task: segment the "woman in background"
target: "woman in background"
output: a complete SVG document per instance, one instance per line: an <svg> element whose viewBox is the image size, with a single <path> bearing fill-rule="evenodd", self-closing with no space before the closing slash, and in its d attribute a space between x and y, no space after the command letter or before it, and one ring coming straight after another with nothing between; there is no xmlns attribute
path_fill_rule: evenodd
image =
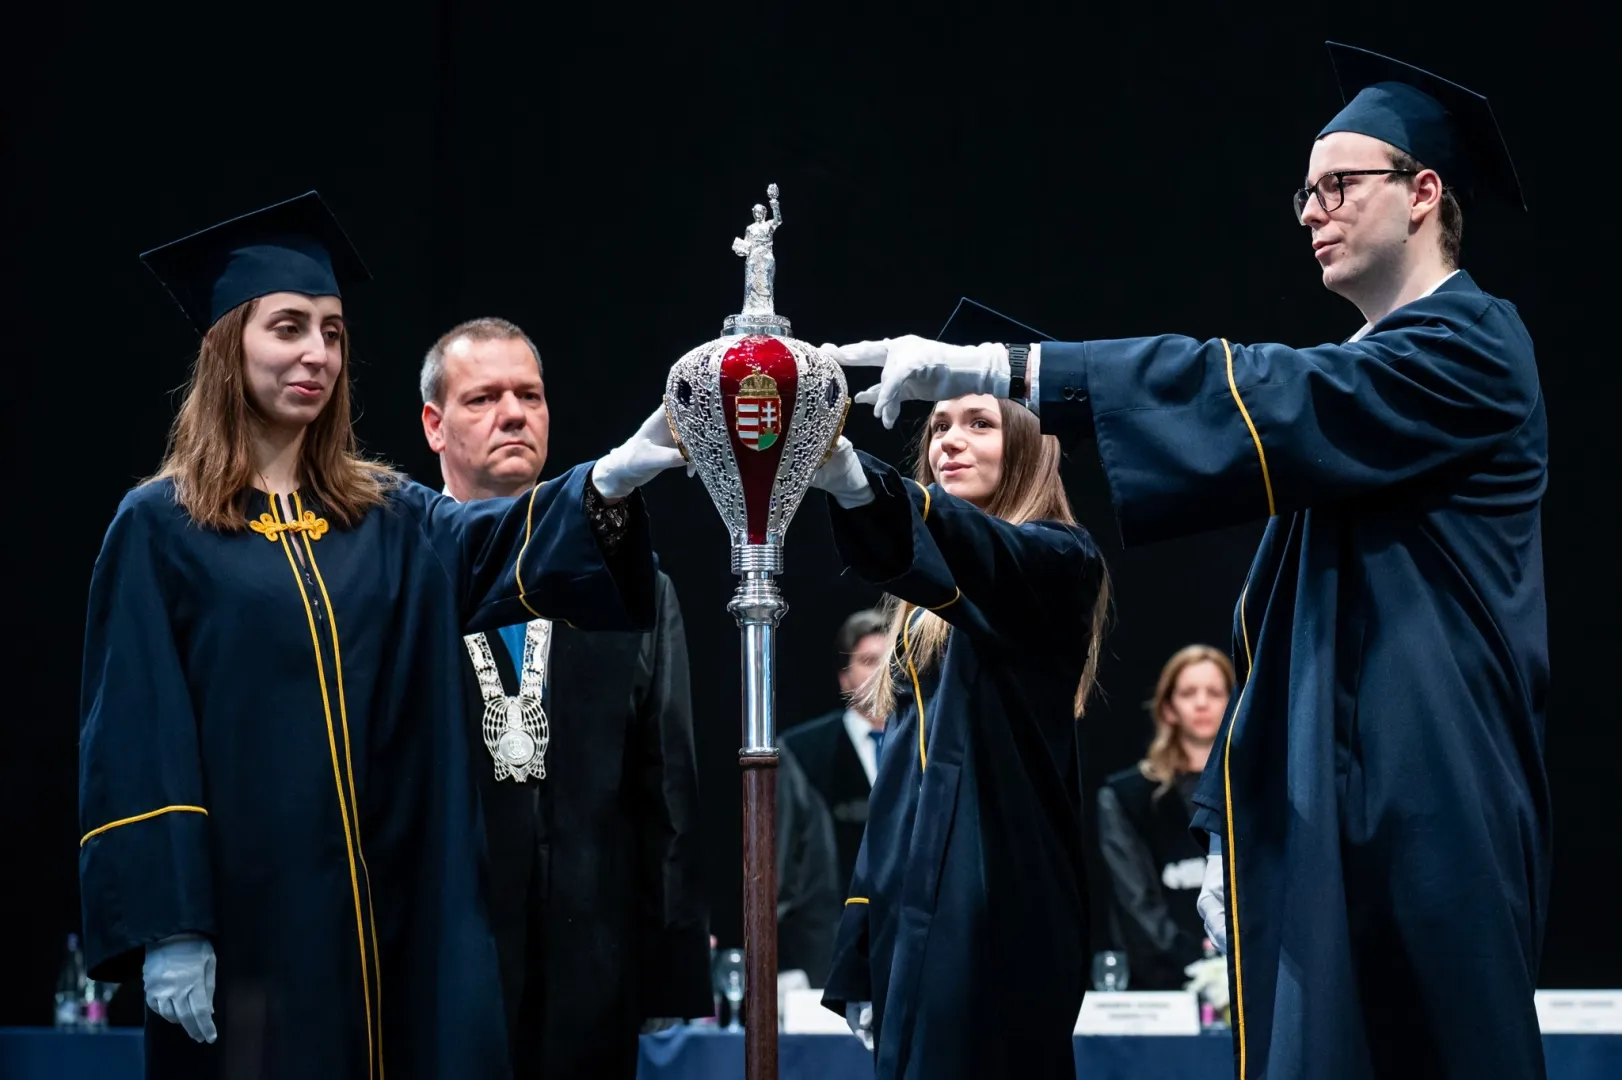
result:
<svg viewBox="0 0 1622 1080"><path fill-rule="evenodd" d="M1185 967L1204 956L1204 928L1195 904L1202 885L1206 853L1191 837L1192 796L1221 725L1234 683L1234 670L1227 656L1206 645L1190 645L1178 651L1164 665L1148 708L1156 731L1144 760L1108 778L1098 794L1099 841L1111 884L1111 927L1127 954L1130 988L1146 990L1180 989L1186 984Z"/></svg>
<svg viewBox="0 0 1622 1080"><path fill-rule="evenodd" d="M1107 569L1090 535L1075 522L1059 477L1060 448L1024 407L980 394L937 403L920 441L914 481L842 440L812 482L829 493L835 540L845 565L890 594L890 653L855 699L866 714L891 716L823 1002L872 1040L877 1078L1074 1077L1073 1032L1086 982L1088 912L1081 836L1076 724L1094 683L1109 592Z"/></svg>

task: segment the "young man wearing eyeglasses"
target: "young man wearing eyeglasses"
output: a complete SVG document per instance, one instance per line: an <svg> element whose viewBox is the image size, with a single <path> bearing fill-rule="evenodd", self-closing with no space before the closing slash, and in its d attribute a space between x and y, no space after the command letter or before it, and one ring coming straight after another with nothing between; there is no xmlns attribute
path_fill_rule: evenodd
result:
<svg viewBox="0 0 1622 1080"><path fill-rule="evenodd" d="M1549 679L1539 511L1546 480L1547 432L1532 342L1513 305L1486 293L1458 266L1462 208L1472 196L1524 206L1513 167L1486 98L1406 64L1330 42L1342 90L1358 92L1316 138L1295 205L1328 288L1358 306L1366 324L1343 343L1306 348L1169 337L1062 344L953 346L913 336L832 348L848 365L884 365L880 385L859 395L891 426L902 402L988 392L1026 402L1051 434L1095 437L1126 543L1141 543L1264 518L1269 522L1234 614L1234 653L1242 681L1195 799L1194 830L1211 848L1199 909L1229 958L1237 1072L1241 1078L1544 1077L1545 1069L1533 998L1547 908L1551 809L1541 747Z"/></svg>

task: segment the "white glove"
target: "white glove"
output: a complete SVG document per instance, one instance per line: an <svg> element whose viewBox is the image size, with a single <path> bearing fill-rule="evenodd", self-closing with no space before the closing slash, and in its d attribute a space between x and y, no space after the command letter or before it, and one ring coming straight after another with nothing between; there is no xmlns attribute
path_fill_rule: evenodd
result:
<svg viewBox="0 0 1622 1080"><path fill-rule="evenodd" d="M206 938L192 934L180 934L147 947L143 967L146 1004L163 1019L180 1025L192 1039L201 1043L214 1043L218 1037L213 1018L216 959L212 946Z"/></svg>
<svg viewBox="0 0 1622 1080"><path fill-rule="evenodd" d="M611 500L623 498L664 471L687 464L677 447L662 405L646 420L632 437L596 462L591 473L592 482L603 497ZM688 464L688 476L692 475L696 467Z"/></svg>
<svg viewBox="0 0 1622 1080"><path fill-rule="evenodd" d="M1222 855L1210 853L1207 857L1202 887L1196 902L1196 908L1202 919L1207 936L1219 951L1226 955L1225 886Z"/></svg>
<svg viewBox="0 0 1622 1080"><path fill-rule="evenodd" d="M860 1039L867 1050L872 1051L874 1046L872 1031L872 1002L848 1002L846 1006L846 1018L852 1033Z"/></svg>
<svg viewBox="0 0 1622 1080"><path fill-rule="evenodd" d="M886 428L893 428L903 401L912 400L940 401L980 392L1006 399L1010 388L1010 368L1006 346L990 342L974 346L951 345L914 335L838 346L825 343L820 349L846 367L883 366L880 384L855 394L853 401L873 405L875 413Z"/></svg>
<svg viewBox="0 0 1622 1080"><path fill-rule="evenodd" d="M844 509L852 509L871 503L874 497L868 479L849 439L840 435L834 453L813 475L809 486L828 492Z"/></svg>

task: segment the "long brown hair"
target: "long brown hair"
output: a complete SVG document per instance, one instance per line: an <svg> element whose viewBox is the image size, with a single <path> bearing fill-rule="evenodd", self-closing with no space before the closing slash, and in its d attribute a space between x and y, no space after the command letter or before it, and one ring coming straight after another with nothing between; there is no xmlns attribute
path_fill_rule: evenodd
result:
<svg viewBox="0 0 1622 1080"><path fill-rule="evenodd" d="M1197 663L1212 662L1223 672L1231 698L1235 685L1236 677L1233 665L1225 654L1210 646L1195 644L1180 649L1163 666L1151 701L1146 704L1155 726L1155 734L1145 757L1138 766L1143 776L1159 784L1152 797L1156 800L1172 787L1179 774L1192 771L1187 755L1177 735L1178 726L1167 721L1165 715L1174 695L1177 681L1183 670Z"/></svg>
<svg viewBox="0 0 1622 1080"><path fill-rule="evenodd" d="M1009 400L999 399L1003 442L1001 474L984 512L1016 525L1036 521L1051 521L1077 525L1059 475L1061 451L1057 438L1041 434L1039 421L1028 409ZM887 596L884 607L889 623L889 643L884 662L854 698L868 715L888 716L895 707L894 683L901 660L902 630L915 609L912 605ZM1101 563L1099 589L1094 603L1084 668L1074 699L1074 716L1081 717L1095 684L1110 599L1110 576ZM951 626L940 616L926 610L906 639L914 670L921 673L944 652ZM914 480L926 487L935 481L928 459L933 427L927 422L921 432L914 464Z"/></svg>
<svg viewBox="0 0 1622 1080"><path fill-rule="evenodd" d="M236 307L217 320L204 335L158 472L145 482L167 478L173 480L176 500L197 524L225 531L245 529L244 497L255 477L250 436L263 417L247 391L243 338L259 302L254 299ZM329 402L304 432L299 461L301 492L346 527L356 524L371 507L381 504L397 477L387 466L361 458L351 424L350 353L347 329L340 330L341 365Z"/></svg>

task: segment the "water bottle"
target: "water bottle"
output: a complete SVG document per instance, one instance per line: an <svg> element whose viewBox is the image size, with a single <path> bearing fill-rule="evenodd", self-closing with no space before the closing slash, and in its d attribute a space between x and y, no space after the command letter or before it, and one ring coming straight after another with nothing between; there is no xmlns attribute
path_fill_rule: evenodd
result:
<svg viewBox="0 0 1622 1080"><path fill-rule="evenodd" d="M77 933L69 933L64 961L57 981L55 1000L55 1027L60 1030L77 1030L82 1026L84 1018L84 1004L87 980L84 960Z"/></svg>
<svg viewBox="0 0 1622 1080"><path fill-rule="evenodd" d="M1202 995L1200 1008L1201 1026L1204 1031L1220 1031L1228 1028L1226 1010L1219 1013L1211 1002ZM1210 960L1221 956L1209 938L1204 938L1202 951L1204 960Z"/></svg>
<svg viewBox="0 0 1622 1080"><path fill-rule="evenodd" d="M105 1031L108 1026L109 1004L118 988L119 984L86 979L83 1002L83 1025L86 1030L96 1032Z"/></svg>

